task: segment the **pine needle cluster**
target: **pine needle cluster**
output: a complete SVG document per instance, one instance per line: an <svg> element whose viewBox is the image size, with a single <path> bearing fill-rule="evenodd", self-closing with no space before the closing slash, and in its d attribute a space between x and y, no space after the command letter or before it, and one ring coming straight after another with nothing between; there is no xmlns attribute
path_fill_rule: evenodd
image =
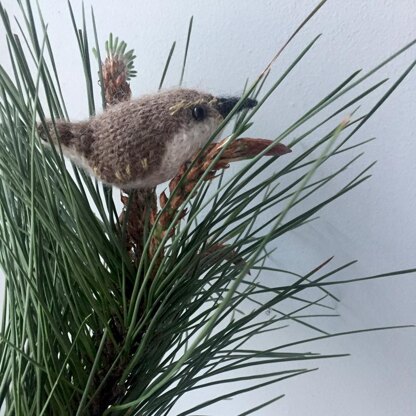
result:
<svg viewBox="0 0 416 416"><path fill-rule="evenodd" d="M166 192L136 190L122 195L123 209L116 208L120 191L107 188L73 165L71 174L60 151L43 147L37 133L37 125L49 119L69 119L46 23L30 1L18 1L22 12L17 24L12 23L5 9L0 4L0 18L6 33L11 72L0 66L0 262L7 280L0 332L0 404L7 415L126 415L155 416L168 415L183 394L217 384L229 386L222 396L208 398L178 416L196 414L209 405L311 371L309 362L333 356L293 350L311 339L288 343L282 335L288 322L296 322L318 331L317 340L340 335L327 334L305 318L334 314L326 300L334 296L327 290L328 285L414 272L409 270L340 281L331 279L354 262L330 268L330 259L302 275L267 265L271 243L314 219L319 211L370 178L370 167L356 171L354 163L363 153L355 153L370 140L359 137L361 128L414 67L416 61L389 85L384 79L365 86L381 68L416 44L410 43L365 74L355 72L343 80L308 111L271 141L243 137L255 115L319 39L313 39L265 91L271 64L246 89L242 98L255 97L260 104L253 110L241 112L231 127L233 111L191 163L182 167ZM87 33L87 17L84 11L79 25L70 4L69 10L81 56L90 115L100 111L94 99L94 90L100 87L103 109L131 97L129 79L135 75L133 51L127 51L127 45L110 36L103 58L93 13L92 18L93 36ZM254 348L252 341L271 331L279 334L274 345L266 349ZM352 155L349 160L328 175L321 167L341 153ZM363 99L384 88L383 93L367 111L356 110ZM328 184L343 177L345 184L334 193L321 198ZM284 396L280 393L265 403L259 403L240 415L250 415ZM234 174L223 173L229 163L248 158ZM217 145L212 142L227 124L233 132ZM161 88L175 47L174 43L162 73ZM274 285L264 282L261 272L274 276ZM294 34L325 4L323 0ZM184 62L187 55L192 26L191 19ZM311 138L315 138L305 150L300 144ZM288 299L299 306L288 310ZM248 371L256 368L255 377ZM93 42L95 58L91 56Z"/></svg>

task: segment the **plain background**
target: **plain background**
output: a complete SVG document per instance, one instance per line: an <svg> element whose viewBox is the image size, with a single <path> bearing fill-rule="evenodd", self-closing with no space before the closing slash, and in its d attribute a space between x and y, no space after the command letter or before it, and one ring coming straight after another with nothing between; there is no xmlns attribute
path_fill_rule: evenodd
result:
<svg viewBox="0 0 416 416"><path fill-rule="evenodd" d="M184 85L225 94L240 93L247 77L254 78L317 2L308 0L280 0L178 1L97 0L86 2L87 12L93 4L101 40L105 39L111 30L136 50L138 75L131 84L135 95L156 90L171 42L177 39L177 48L165 86L175 86L178 82L189 17L194 15L194 26ZM356 139L379 138L367 146L362 166L376 160L372 179L322 212L320 220L291 234L283 240L272 260L276 265L304 273L334 254L338 264L358 258L360 262L345 277L357 277L416 266L416 126L416 72L413 72L360 133ZM313 363L310 367L320 366L319 371L276 385L266 390L225 402L201 413L217 415L235 415L279 393L285 393L286 397L269 408L259 411L260 415L383 416L411 416L416 414L416 329L407 329L344 337L308 345L307 350L326 353L350 352L351 357ZM263 108L252 131L254 136L272 138L356 69L368 70L416 37L416 0L330 0L307 26L275 66L273 73L276 77L315 35L324 33L318 43L287 81ZM416 323L416 284L414 276L337 287L332 290L342 300L336 307L341 316L325 322L313 321L330 331ZM66 1L39 0L53 41L64 93L71 117L76 120L87 115L82 71ZM416 56L414 47L375 77L377 81L386 77L397 78ZM315 335L303 327L293 329L289 336L299 339ZM199 400L198 395L185 397L173 414ZM12 13L18 11L15 1L5 0L2 5ZM5 60L5 43L1 32L1 65ZM81 2L73 1L74 8L80 17Z"/></svg>

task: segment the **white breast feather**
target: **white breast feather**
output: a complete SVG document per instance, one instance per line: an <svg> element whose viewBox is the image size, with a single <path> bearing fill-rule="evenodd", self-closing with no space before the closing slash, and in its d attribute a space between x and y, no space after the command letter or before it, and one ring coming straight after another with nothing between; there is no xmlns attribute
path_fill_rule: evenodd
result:
<svg viewBox="0 0 416 416"><path fill-rule="evenodd" d="M152 174L134 181L124 186L127 188L143 188L152 187L162 183L174 177L177 172L179 167L185 162L189 160L208 140L218 127L220 121L216 118L210 118L202 122L193 124L191 128L180 130L166 145L166 149L159 166Z"/></svg>

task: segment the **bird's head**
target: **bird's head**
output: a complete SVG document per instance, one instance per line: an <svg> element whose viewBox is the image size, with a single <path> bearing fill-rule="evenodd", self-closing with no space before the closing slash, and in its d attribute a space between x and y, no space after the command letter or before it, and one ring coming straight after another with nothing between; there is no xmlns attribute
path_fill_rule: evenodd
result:
<svg viewBox="0 0 416 416"><path fill-rule="evenodd" d="M146 110L158 118L158 123L152 122L153 127L159 126L162 129L164 134L170 134L174 132L178 134L184 134L195 145L203 145L207 140L217 129L220 124L230 113L235 107L240 99L239 97L216 97L210 94L190 89L179 88L161 92L157 94L150 95L139 99ZM239 105L238 111L249 108L252 108L258 103L253 99L248 98Z"/></svg>
<svg viewBox="0 0 416 416"><path fill-rule="evenodd" d="M169 108L169 112L172 116L179 115L185 119L191 124L200 123L210 119L216 119L220 122L227 117L237 104L241 97L216 97L210 94L188 89L181 88L164 92L153 96L156 100L166 98L167 104L172 104ZM241 103L238 111L247 108L253 108L257 103L255 99L248 98Z"/></svg>

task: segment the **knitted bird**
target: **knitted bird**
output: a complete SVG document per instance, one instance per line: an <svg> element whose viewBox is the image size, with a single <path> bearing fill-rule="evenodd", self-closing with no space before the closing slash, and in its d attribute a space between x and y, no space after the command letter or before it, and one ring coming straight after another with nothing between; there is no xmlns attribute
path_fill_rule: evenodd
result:
<svg viewBox="0 0 416 416"><path fill-rule="evenodd" d="M172 178L183 163L190 160L197 150L204 146L223 120L237 104L240 98L219 98L195 90L179 88L141 97L141 98L116 104L101 114L81 122L56 121L55 125L51 122L37 128L43 141L55 146L60 145L64 154L85 170L105 183L124 189L153 187ZM238 110L254 107L257 103L252 99L246 99Z"/></svg>

